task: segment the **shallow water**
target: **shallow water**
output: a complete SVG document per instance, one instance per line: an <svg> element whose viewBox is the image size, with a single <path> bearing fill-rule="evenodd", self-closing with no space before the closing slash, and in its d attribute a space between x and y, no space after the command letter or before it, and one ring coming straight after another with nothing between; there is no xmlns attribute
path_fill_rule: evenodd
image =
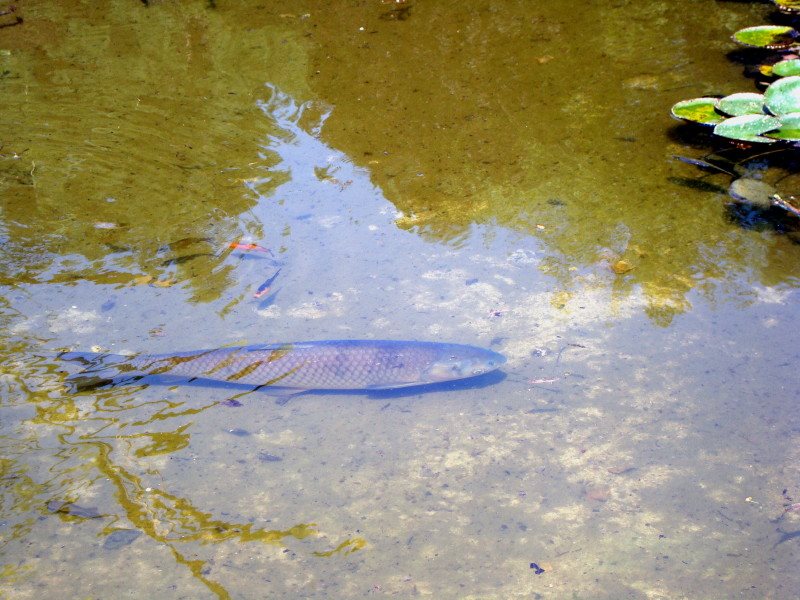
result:
<svg viewBox="0 0 800 600"><path fill-rule="evenodd" d="M704 94L750 91L752 84L729 56L733 30L766 21L767 4L701 1L566 4L481 0L469 3L171 2L55 3L19 6L22 24L0 28L2 311L0 414L0 595L11 598L115 597L150 598L348 598L368 596L463 598L794 598L799 585L800 514L783 509L800 498L800 426L796 343L800 245L773 227L746 228L728 216L725 174L705 176L672 156L703 154L667 114L674 101ZM234 344L341 338L433 339L487 346L509 357L502 376L463 385L381 394L312 394L278 407L269 393L202 384L124 386L69 395L53 353L62 349L163 352ZM256 300L252 293L280 267L272 294ZM273 253L231 250L232 241L263 245Z"/></svg>

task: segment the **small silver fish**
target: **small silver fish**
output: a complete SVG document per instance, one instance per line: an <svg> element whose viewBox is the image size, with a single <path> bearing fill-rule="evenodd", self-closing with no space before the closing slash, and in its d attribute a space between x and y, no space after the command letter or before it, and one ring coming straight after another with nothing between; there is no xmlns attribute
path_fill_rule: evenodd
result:
<svg viewBox="0 0 800 600"><path fill-rule="evenodd" d="M279 267L276 272L267 280L258 287L256 291L253 295L254 298L258 299L266 295L271 291L271 287L275 280L278 276L281 270Z"/></svg>
<svg viewBox="0 0 800 600"><path fill-rule="evenodd" d="M58 355L61 360L75 361L84 365L84 370L67 378L75 389L85 389L119 381L135 381L149 375L166 375L197 379L207 379L262 387L269 386L293 390L356 390L389 389L429 384L478 376L499 368L507 360L502 355L490 350L467 345L431 342L376 340L332 340L222 348L165 354L125 356L112 354L69 352Z"/></svg>

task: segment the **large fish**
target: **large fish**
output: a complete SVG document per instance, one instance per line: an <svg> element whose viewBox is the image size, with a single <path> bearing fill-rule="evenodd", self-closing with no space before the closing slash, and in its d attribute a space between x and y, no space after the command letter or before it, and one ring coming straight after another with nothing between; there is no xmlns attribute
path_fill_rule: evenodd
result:
<svg viewBox="0 0 800 600"><path fill-rule="evenodd" d="M449 381L478 376L493 371L505 362L505 357L493 351L467 345L431 342L375 340L332 340L222 348L165 354L142 354L131 356L111 354L68 352L59 355L60 359L82 363L84 370L67 378L75 389L84 389L110 383L135 381L149 375L164 375L195 379L207 379L261 387L268 386L296 392L308 390L365 390L390 389Z"/></svg>

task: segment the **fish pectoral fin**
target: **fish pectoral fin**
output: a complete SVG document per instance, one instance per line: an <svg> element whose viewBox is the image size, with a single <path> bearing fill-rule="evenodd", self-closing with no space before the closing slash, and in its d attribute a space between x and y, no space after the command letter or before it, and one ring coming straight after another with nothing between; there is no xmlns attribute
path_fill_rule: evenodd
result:
<svg viewBox="0 0 800 600"><path fill-rule="evenodd" d="M275 397L276 404L282 406L288 403L293 398L311 391L310 389L304 388L285 388L273 386L274 381L254 387L250 392L261 392Z"/></svg>
<svg viewBox="0 0 800 600"><path fill-rule="evenodd" d="M275 403L280 406L285 406L289 401L298 396L306 393L310 390L304 389L295 390L287 391L283 393L272 393L275 397Z"/></svg>

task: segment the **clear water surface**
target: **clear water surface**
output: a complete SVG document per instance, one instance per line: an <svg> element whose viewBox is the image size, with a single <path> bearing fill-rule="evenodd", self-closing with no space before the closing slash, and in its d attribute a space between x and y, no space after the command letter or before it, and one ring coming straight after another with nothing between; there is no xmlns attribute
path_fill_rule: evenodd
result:
<svg viewBox="0 0 800 600"><path fill-rule="evenodd" d="M10 598L354 598L370 596L453 598L795 598L800 587L800 513L783 511L800 497L800 425L797 342L800 245L774 228L746 228L728 216L725 174L705 176L672 155L700 155L667 114L679 99L753 88L729 53L733 30L767 21L766 4L701 0L567 3L559 1L260 2L137 0L96 3L65 1L18 4L22 23L0 28L0 210L2 330L0 337L0 596ZM305 395L279 407L268 393L201 384L120 386L70 394L53 353L64 349L162 352L248 343L340 338L432 339L482 345L507 355L504 377L422 393ZM253 292L280 267L273 294L257 300ZM230 242L259 244L274 253L232 250Z"/></svg>

